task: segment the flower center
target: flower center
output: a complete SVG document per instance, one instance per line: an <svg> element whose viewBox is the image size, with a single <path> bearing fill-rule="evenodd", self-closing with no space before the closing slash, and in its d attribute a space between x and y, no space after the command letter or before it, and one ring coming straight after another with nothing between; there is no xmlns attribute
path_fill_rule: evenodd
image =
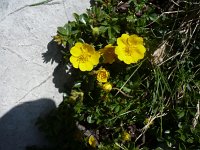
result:
<svg viewBox="0 0 200 150"><path fill-rule="evenodd" d="M104 71L101 72L98 74L100 79L104 79L107 78L106 72L102 72Z"/></svg>
<svg viewBox="0 0 200 150"><path fill-rule="evenodd" d="M125 51L126 55L131 56L131 47L127 46L129 47L126 47Z"/></svg>
<svg viewBox="0 0 200 150"><path fill-rule="evenodd" d="M87 60L88 62L88 60L90 56L88 55L84 55L84 54L78 57L79 64L80 63L85 63Z"/></svg>

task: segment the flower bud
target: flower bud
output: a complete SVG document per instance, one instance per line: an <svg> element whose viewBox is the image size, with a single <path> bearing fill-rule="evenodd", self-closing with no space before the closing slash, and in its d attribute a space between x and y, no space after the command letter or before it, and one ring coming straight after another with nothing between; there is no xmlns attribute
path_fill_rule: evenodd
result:
<svg viewBox="0 0 200 150"><path fill-rule="evenodd" d="M90 146L94 147L94 149L97 145L97 140L96 139L92 134L89 138L88 142Z"/></svg>
<svg viewBox="0 0 200 150"><path fill-rule="evenodd" d="M101 67L102 68L98 68L100 69L96 71L97 77L97 79L99 82L106 83L110 75L110 74L106 69Z"/></svg>
<svg viewBox="0 0 200 150"><path fill-rule="evenodd" d="M108 82L104 84L103 85L102 87L104 91L109 92L112 90L112 85Z"/></svg>
<svg viewBox="0 0 200 150"><path fill-rule="evenodd" d="M93 36L99 35L99 28L98 27L94 27L94 29L92 26L92 32Z"/></svg>
<svg viewBox="0 0 200 150"><path fill-rule="evenodd" d="M125 130L122 134L122 140L125 141L131 141L131 135L127 132Z"/></svg>

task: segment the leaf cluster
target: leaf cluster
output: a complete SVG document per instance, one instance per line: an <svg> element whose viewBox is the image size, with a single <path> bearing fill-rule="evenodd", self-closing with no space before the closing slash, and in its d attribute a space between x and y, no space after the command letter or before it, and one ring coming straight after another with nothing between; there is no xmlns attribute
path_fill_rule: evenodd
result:
<svg viewBox="0 0 200 150"><path fill-rule="evenodd" d="M199 149L200 142L199 137L200 127L199 123L200 109L200 80L200 67L199 63L200 57L199 49L200 45L199 40L199 18L195 18L193 14L200 14L198 2L182 1L177 2L167 1L167 4L159 1L143 0L139 1L135 0L95 0L88 11L80 15L74 14L75 20L69 22L63 27L59 27L57 34L53 39L65 48L64 57L68 63L69 58L69 48L73 46L76 42L80 41L95 45L98 49L110 43L114 43L119 36L123 33L135 34L142 35L145 39L146 46L148 50L144 59L137 64L129 65L119 62L112 64L105 64L103 67L110 70L110 81L114 87L110 93L103 91L100 87L94 75L87 72L77 72L72 90L64 96L63 103L52 113L45 119L41 119L38 123L39 126L54 143L58 149L76 149L79 145L78 149L123 149L137 150L138 149L179 149L183 150L188 149ZM90 135L95 136L98 144L95 148L91 147L88 143L88 139ZM124 141L122 134L123 132L128 132L131 136L131 141ZM79 135L80 139L76 140L74 133Z"/></svg>
<svg viewBox="0 0 200 150"><path fill-rule="evenodd" d="M70 21L63 27L58 27L57 36L54 37L55 41L60 41L59 44L70 47L78 41L83 41L87 43L92 44L98 47L98 48L106 45L109 43L114 43L117 37L119 37L122 33L126 33L142 35L144 36L150 32L150 31L147 27L149 23L156 21L158 14L154 10L156 9L154 5L150 5L147 0L143 0L139 2L134 1L136 0L122 1L117 0L113 1L109 0L107 1L102 0L98 1L95 1L91 8L87 10L87 12L80 15L74 13L75 21Z"/></svg>

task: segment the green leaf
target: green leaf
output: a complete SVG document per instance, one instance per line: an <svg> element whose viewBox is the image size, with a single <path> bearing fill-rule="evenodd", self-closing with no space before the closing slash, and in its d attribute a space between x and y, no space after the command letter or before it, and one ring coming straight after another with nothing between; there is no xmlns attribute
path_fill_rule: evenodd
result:
<svg viewBox="0 0 200 150"><path fill-rule="evenodd" d="M118 26L113 26L113 28L116 33L120 33L120 27Z"/></svg>
<svg viewBox="0 0 200 150"><path fill-rule="evenodd" d="M185 111L183 110L179 110L177 113L177 115L179 119L184 117L185 113Z"/></svg>
<svg viewBox="0 0 200 150"><path fill-rule="evenodd" d="M121 107L118 105L115 107L115 112L118 113L119 112Z"/></svg>
<svg viewBox="0 0 200 150"><path fill-rule="evenodd" d="M71 30L72 30L71 24L68 24L64 26L66 31L66 35L70 35L71 34Z"/></svg>
<svg viewBox="0 0 200 150"><path fill-rule="evenodd" d="M113 36L112 34L112 30L110 26L108 29L108 32L109 40L111 40Z"/></svg>
<svg viewBox="0 0 200 150"><path fill-rule="evenodd" d="M179 146L179 150L186 150L187 149L185 145L182 143L180 143Z"/></svg>
<svg viewBox="0 0 200 150"><path fill-rule="evenodd" d="M127 93L130 93L131 91L132 90L126 87L123 87L123 91Z"/></svg>
<svg viewBox="0 0 200 150"><path fill-rule="evenodd" d="M62 27L58 27L57 29L58 33L62 34L63 35L67 35L67 30Z"/></svg>
<svg viewBox="0 0 200 150"><path fill-rule="evenodd" d="M84 24L87 24L88 20L89 20L87 14L83 13L85 14L81 14L79 17L79 21Z"/></svg>
<svg viewBox="0 0 200 150"><path fill-rule="evenodd" d="M100 34L101 34L105 33L108 29L108 27L102 26L100 26L99 29Z"/></svg>
<svg viewBox="0 0 200 150"><path fill-rule="evenodd" d="M87 118L87 122L91 124L92 123L94 123L94 120L92 120L92 116L88 116Z"/></svg>
<svg viewBox="0 0 200 150"><path fill-rule="evenodd" d="M79 15L75 13L73 13L73 15L76 21L79 22Z"/></svg>
<svg viewBox="0 0 200 150"><path fill-rule="evenodd" d="M127 15L126 20L129 22L135 22L136 20L134 16L132 15L128 16Z"/></svg>
<svg viewBox="0 0 200 150"><path fill-rule="evenodd" d="M185 134L184 136L181 132L180 139L185 142L186 139Z"/></svg>
<svg viewBox="0 0 200 150"><path fill-rule="evenodd" d="M154 150L165 150L163 148L159 147L158 147Z"/></svg>
<svg viewBox="0 0 200 150"><path fill-rule="evenodd" d="M154 13L155 14L151 14L149 17L150 20L152 21L156 21L157 17L158 16Z"/></svg>
<svg viewBox="0 0 200 150"><path fill-rule="evenodd" d="M75 35L79 33L81 31L77 30L75 30L70 33L74 35Z"/></svg>
<svg viewBox="0 0 200 150"><path fill-rule="evenodd" d="M114 22L118 21L118 18L112 18L113 23Z"/></svg>
<svg viewBox="0 0 200 150"><path fill-rule="evenodd" d="M189 143L193 143L193 138L191 136L188 140L187 138L187 142Z"/></svg>

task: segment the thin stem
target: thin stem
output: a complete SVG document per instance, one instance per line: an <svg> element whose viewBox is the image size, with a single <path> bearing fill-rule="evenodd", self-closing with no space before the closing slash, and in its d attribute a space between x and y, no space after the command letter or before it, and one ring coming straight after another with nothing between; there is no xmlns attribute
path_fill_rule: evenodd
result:
<svg viewBox="0 0 200 150"><path fill-rule="evenodd" d="M133 96L127 94L120 89L118 88L112 88L113 90L117 90L119 92L123 95L129 98L133 98Z"/></svg>
<svg viewBox="0 0 200 150"><path fill-rule="evenodd" d="M139 65L130 76L127 80L122 86L119 90L115 95L116 97L118 94L128 82L136 72L140 67L142 64L142 63L144 60L139 64Z"/></svg>

